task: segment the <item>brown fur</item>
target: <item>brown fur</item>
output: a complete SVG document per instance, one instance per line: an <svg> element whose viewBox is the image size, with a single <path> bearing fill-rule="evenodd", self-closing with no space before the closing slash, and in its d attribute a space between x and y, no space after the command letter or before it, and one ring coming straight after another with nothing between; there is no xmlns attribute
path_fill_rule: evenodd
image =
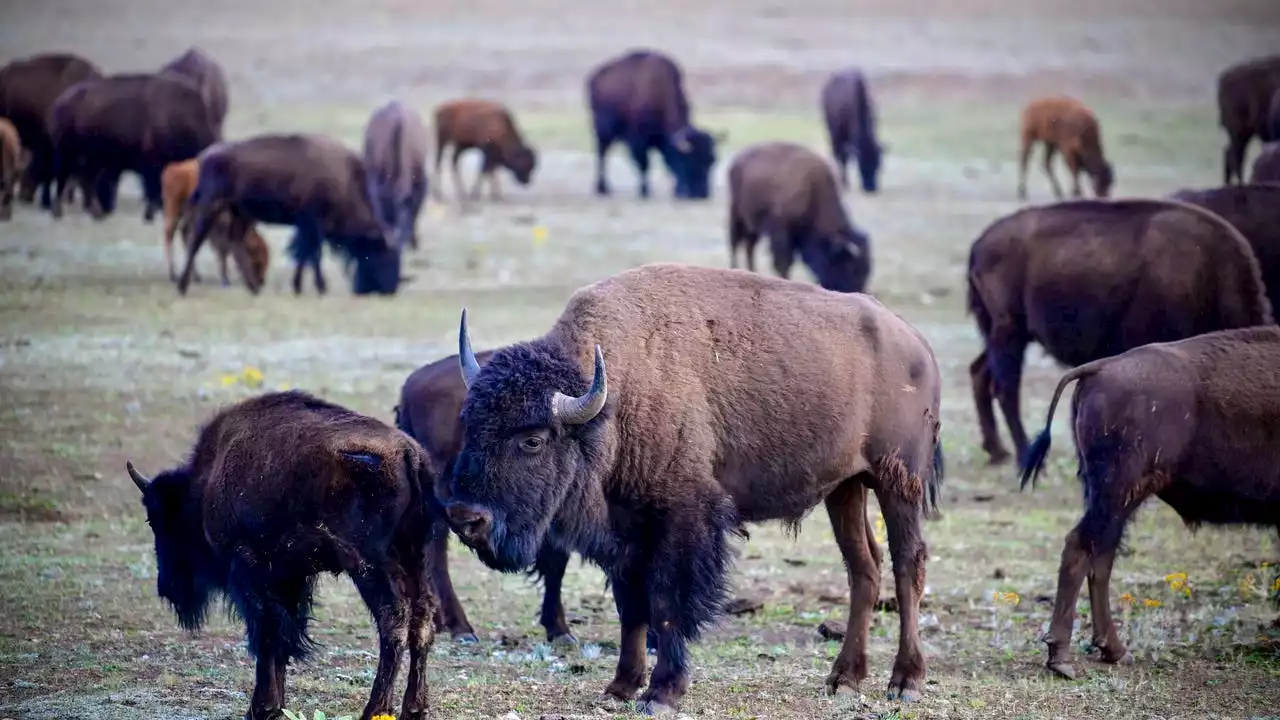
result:
<svg viewBox="0 0 1280 720"><path fill-rule="evenodd" d="M1250 184L1266 183L1280 183L1280 141L1265 144L1260 153L1255 159L1251 169Z"/></svg>
<svg viewBox="0 0 1280 720"><path fill-rule="evenodd" d="M830 73L820 92L820 102L832 154L836 164L842 187L848 189L847 165L850 160L856 160L863 190L869 194L876 192L883 154L887 149L877 139L875 105L871 98L866 77L859 68L850 68Z"/></svg>
<svg viewBox="0 0 1280 720"><path fill-rule="evenodd" d="M184 161L167 165L162 174L162 188L164 219L164 250L170 281L176 281L177 277L173 261L172 246L174 233L182 225L184 245L189 251L192 242L190 217L187 212L189 199L195 189L198 177L199 158ZM270 250L265 240L254 225L250 225L248 233L243 237L246 243L252 277L245 279L246 285L263 285L265 281L269 264ZM225 213L215 221L215 226L210 236L213 248L218 257L222 285L229 285L227 260L232 251L232 243L239 239L230 237L230 217ZM193 269L193 278L200 283L199 273Z"/></svg>
<svg viewBox="0 0 1280 720"><path fill-rule="evenodd" d="M1018 198L1026 200L1026 176L1029 159L1036 142L1044 145L1044 171L1049 178L1056 197L1061 199L1064 195L1052 168L1054 153L1061 153L1072 177L1072 197L1082 197L1079 175L1082 171L1091 177L1095 196L1108 197L1114 180L1114 169L1104 156L1099 123L1094 113L1078 100L1063 96L1051 96L1032 101L1023 109L1021 117Z"/></svg>
<svg viewBox="0 0 1280 720"><path fill-rule="evenodd" d="M869 241L861 231L855 229L847 214L836 179L826 160L806 147L791 142L768 142L751 146L738 153L729 168L730 202L728 229L731 267L737 268L738 247L745 246L746 269L755 271L754 250L761 233L768 235L775 271L781 277L788 277L795 254L799 253L824 288L848 292L863 292L870 270Z"/></svg>
<svg viewBox="0 0 1280 720"><path fill-rule="evenodd" d="M25 168L25 154L18 131L7 118L0 117L0 220L11 220L13 201L20 177Z"/></svg>
<svg viewBox="0 0 1280 720"><path fill-rule="evenodd" d="M417 249L416 221L428 189L428 180L426 172L427 132L417 112L403 103L393 100L375 109L365 129L363 156L367 180L367 190L372 207L387 236L399 247L410 246Z"/></svg>
<svg viewBox="0 0 1280 720"><path fill-rule="evenodd" d="M1199 190L1181 190L1170 195L1171 199L1193 204L1208 210L1225 219L1242 234L1249 243L1258 262L1262 280L1274 314L1280 306L1280 185L1250 185L1228 186Z"/></svg>
<svg viewBox="0 0 1280 720"><path fill-rule="evenodd" d="M1243 182L1244 161L1249 143L1256 134L1263 142L1280 138L1269 138L1268 114L1273 94L1280 89L1280 54L1252 59L1230 66L1220 73L1217 81L1219 122L1229 138L1224 150L1224 185Z"/></svg>
<svg viewBox="0 0 1280 720"><path fill-rule="evenodd" d="M245 621L248 647L258 666L247 718L275 717L285 705L286 666L292 660L306 659L315 646L307 631L315 579L323 572L346 573L352 578L376 622L380 641L378 668L362 720L393 712L392 692L406 648L410 653L410 669L401 718L424 718L428 710L426 660L434 637L430 620L434 607L425 545L437 510L429 490L434 469L414 440L379 421L296 391L263 394L221 410L201 431L188 462L149 480L127 466L139 488L155 538L158 594L172 605L183 627L199 630L216 595L223 595Z"/></svg>
<svg viewBox="0 0 1280 720"><path fill-rule="evenodd" d="M851 600L847 638L826 682L828 690L857 685L868 675L865 647L880 574L866 514L868 489L876 494L888 524L901 616L899 647L889 685L891 697L917 698L923 692L925 667L917 634L919 588L924 583L922 513L935 506L941 476L938 431L940 377L930 344L912 326L867 295L839 293L750 272L660 263L633 268L576 291L552 328L542 338L499 349L471 380L461 414L466 441L455 465L446 512L454 529L490 567L524 567L544 537L578 551L605 569L613 587L623 626L616 678L605 692L630 700L643 684L646 628L658 631L658 660L640 706L652 711L676 705L689 683L684 647L719 611L730 561L726 537L748 523L780 520L795 526L814 506L825 502L849 573ZM561 421L551 412L553 393L583 394L598 346L594 384L601 389L607 363L607 402L594 416ZM536 438L547 450L533 455L524 446ZM928 485L925 499L914 491L919 481Z"/></svg>
<svg viewBox="0 0 1280 720"><path fill-rule="evenodd" d="M1048 667L1064 676L1073 677L1071 633L1080 586L1088 575L1095 643L1106 662L1120 662L1128 653L1115 631L1109 609L1109 579L1126 524L1142 503L1154 494L1175 510L1186 524L1250 524L1280 530L1280 374L1280 328L1269 326L1213 332L1175 342L1150 344L1076 368L1063 376L1055 390L1044 432L1035 441L1022 484L1037 477L1048 453L1053 412L1066 384L1079 380L1072 400L1073 424L1085 501L1085 515L1067 537L1060 566L1055 609L1048 636Z"/></svg>
<svg viewBox="0 0 1280 720"><path fill-rule="evenodd" d="M434 173L437 180L432 187L434 198L443 199L440 181L440 166L446 146L453 145L451 164L456 195L460 203L465 204L463 183L458 167L459 155L469 149L479 149L483 155L483 163L470 192L471 200L479 200L481 179L489 178L492 200L501 198L495 171L502 166L511 171L521 185L528 185L537 160L536 152L525 143L509 109L497 102L481 99L460 99L441 104L435 112L436 151L434 165Z"/></svg>
<svg viewBox="0 0 1280 720"><path fill-rule="evenodd" d="M1021 372L1026 348L1034 341L1061 364L1075 366L1152 342L1171 341L1206 332L1274 322L1258 263L1246 238L1221 217L1196 206L1170 200L1080 200L1021 210L994 222L974 243L970 252L968 304L984 340L984 349L969 367L985 451L993 464L1009 458L997 433L992 400L998 398L1020 461L1028 444L1019 415Z"/></svg>
<svg viewBox="0 0 1280 720"><path fill-rule="evenodd" d="M218 140L222 138L223 126L228 110L228 92L226 75L219 63L210 55L198 47L192 46L183 53L173 59L161 68L161 72L169 72L184 76L195 84L204 100L217 133Z"/></svg>

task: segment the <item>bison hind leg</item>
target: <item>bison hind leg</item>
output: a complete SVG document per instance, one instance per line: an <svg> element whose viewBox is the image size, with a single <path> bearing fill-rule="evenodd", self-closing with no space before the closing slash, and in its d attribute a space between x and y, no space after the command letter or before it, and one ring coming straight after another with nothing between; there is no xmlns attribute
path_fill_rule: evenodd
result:
<svg viewBox="0 0 1280 720"><path fill-rule="evenodd" d="M850 593L850 603L845 637L839 653L826 680L826 692L833 695L845 687L856 692L860 684L868 675L866 648L871 616L878 594L881 556L867 527L866 500L866 486L860 476L844 481L824 500L834 534L845 564Z"/></svg>
<svg viewBox="0 0 1280 720"><path fill-rule="evenodd" d="M927 548L922 535L922 506L925 500L924 473L928 472L933 450L931 446L925 456L910 463L895 455L882 458L874 464L875 490L885 522L893 568L900 623L899 644L888 689L889 700L918 701L924 692L925 665L918 635L919 604L924 592Z"/></svg>

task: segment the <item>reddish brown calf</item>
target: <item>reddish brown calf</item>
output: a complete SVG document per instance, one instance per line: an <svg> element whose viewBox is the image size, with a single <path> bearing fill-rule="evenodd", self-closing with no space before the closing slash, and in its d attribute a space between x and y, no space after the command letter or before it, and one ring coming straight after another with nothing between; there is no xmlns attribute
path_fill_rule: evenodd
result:
<svg viewBox="0 0 1280 720"><path fill-rule="evenodd" d="M1052 161L1055 153L1061 153L1072 176L1072 197L1082 197L1079 176L1082 170L1091 177L1096 197L1108 197L1114 178L1113 167L1104 157L1098 120L1088 108L1077 100L1063 96L1052 96L1034 100L1024 108L1021 118L1021 146L1019 164L1018 199L1026 200L1026 171L1033 147L1038 142L1045 146L1044 169L1052 184L1055 196L1060 199L1064 196L1052 169Z"/></svg>

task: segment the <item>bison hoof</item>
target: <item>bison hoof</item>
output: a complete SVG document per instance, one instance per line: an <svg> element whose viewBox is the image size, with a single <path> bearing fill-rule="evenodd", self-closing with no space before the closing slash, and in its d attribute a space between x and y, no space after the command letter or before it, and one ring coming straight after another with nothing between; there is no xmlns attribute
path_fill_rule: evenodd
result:
<svg viewBox="0 0 1280 720"><path fill-rule="evenodd" d="M671 706L656 700L650 700L637 703L636 708L639 713L649 716L657 716L674 715L677 711Z"/></svg>
<svg viewBox="0 0 1280 720"><path fill-rule="evenodd" d="M1012 457L1010 453L1000 447L996 449L987 451L989 455L988 464L990 466L997 466L1007 463Z"/></svg>
<svg viewBox="0 0 1280 720"><path fill-rule="evenodd" d="M829 696L850 695L855 695L859 693L859 682L850 677L829 676L825 683L825 694Z"/></svg>
<svg viewBox="0 0 1280 720"><path fill-rule="evenodd" d="M922 691L905 683L901 687L890 684L887 693L887 699L890 701L898 701L904 703L911 703L920 701L923 696Z"/></svg>
<svg viewBox="0 0 1280 720"><path fill-rule="evenodd" d="M1077 679L1077 672L1072 663L1068 662L1051 662L1046 666L1051 672L1060 677L1069 680L1073 680Z"/></svg>
<svg viewBox="0 0 1280 720"><path fill-rule="evenodd" d="M1122 654L1118 655L1104 649L1102 656L1103 661L1107 663L1129 666L1133 665L1135 661L1133 655L1126 650L1122 651Z"/></svg>
<svg viewBox="0 0 1280 720"><path fill-rule="evenodd" d="M602 701L614 702L618 701L626 703L632 700L635 696L639 689L639 685L634 685L630 683L624 683L616 679L608 685L600 697Z"/></svg>
<svg viewBox="0 0 1280 720"><path fill-rule="evenodd" d="M564 651L577 649L580 644L577 638L571 633L561 633L551 638L550 643L553 648Z"/></svg>
<svg viewBox="0 0 1280 720"><path fill-rule="evenodd" d="M479 641L477 636L472 632L461 632L463 633L454 634L452 637L454 641L460 644L477 644Z"/></svg>

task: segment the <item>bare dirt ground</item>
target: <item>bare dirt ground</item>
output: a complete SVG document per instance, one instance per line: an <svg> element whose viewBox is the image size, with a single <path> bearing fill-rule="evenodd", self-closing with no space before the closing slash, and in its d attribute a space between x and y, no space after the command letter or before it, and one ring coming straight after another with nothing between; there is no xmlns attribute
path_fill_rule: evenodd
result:
<svg viewBox="0 0 1280 720"><path fill-rule="evenodd" d="M300 387L388 420L401 382L414 367L452 352L460 306L469 306L476 345L491 346L541 334L575 287L656 259L726 267L724 169L731 154L752 141L787 138L824 148L816 97L826 71L854 62L870 71L888 151L882 195L848 197L856 219L871 233L875 265L870 290L927 334L945 375L946 517L926 528L931 551L924 628L931 683L923 703L901 707L882 699L898 631L896 614L882 611L872 630L872 673L860 696L823 697L819 691L838 646L819 637L818 624L845 616L844 574L823 513L812 515L795 541L768 525L740 548L735 589L765 602L756 614L728 618L694 650L694 683L682 710L695 716L783 718L1242 718L1280 714L1280 662L1263 629L1276 615L1254 588L1267 584L1280 557L1275 533L1207 528L1191 535L1168 508L1154 503L1134 522L1113 582L1116 606L1130 593L1136 606L1117 615L1139 662L1128 668L1083 661L1088 676L1072 683L1046 677L1042 643L1062 540L1081 510L1070 439L1060 419L1049 473L1035 493L1018 494L1013 470L983 465L966 369L979 348L963 305L963 272L969 244L987 223L1014 209L1017 110L1036 93L1071 92L1097 109L1122 195L1148 196L1220 182L1222 135L1216 125L1213 77L1226 64L1277 49L1280 7L1267 0L1027 0L1019 2L773 0L575 4L561 0L438 2L82 2L42 0L0 6L0 61L54 48L74 49L112 71L153 68L196 42L224 63L231 80L230 137L287 128L330 132L355 145L373 105L395 95L421 108L467 93L509 102L542 160L531 189L504 179L505 201L461 214L453 204L431 205L420 221L423 249L410 260L412 283L395 298L353 300L336 264L327 263L331 294L296 298L287 290L286 229L268 229L274 264L262 296L205 282L181 300L164 275L158 224L142 224L136 181L126 179L120 212L98 224L75 212L61 222L24 206L0 234L0 718L232 718L244 711L253 673L237 626L218 616L198 637L186 636L156 596L150 533L123 465L128 457L149 473L174 463L187 451L197 425L219 405L258 391L235 378L248 366L264 373L264 388ZM558 657L545 646L535 620L540 590L523 578L489 572L455 543L453 576L483 642L467 648L440 637L431 669L432 694L441 717L620 716L628 709L596 702L616 659L617 620L599 571L573 564L564 594L584 650ZM633 173L618 150L612 158L613 199L595 199L582 81L594 64L635 44L662 47L683 61L698 121L729 133L711 203L675 204L660 169L651 202L635 199ZM325 651L289 676L290 707L354 715L364 702L374 667L374 629L347 579L323 581L314 629ZM1032 351L1023 418L1038 427L1059 370ZM1163 577L1185 571L1194 590L1189 600L1171 591ZM1051 199L1036 159L1029 183L1034 201ZM1082 613L1076 635L1084 652L1091 628ZM994 602L992 592L1018 593L1012 604Z"/></svg>

